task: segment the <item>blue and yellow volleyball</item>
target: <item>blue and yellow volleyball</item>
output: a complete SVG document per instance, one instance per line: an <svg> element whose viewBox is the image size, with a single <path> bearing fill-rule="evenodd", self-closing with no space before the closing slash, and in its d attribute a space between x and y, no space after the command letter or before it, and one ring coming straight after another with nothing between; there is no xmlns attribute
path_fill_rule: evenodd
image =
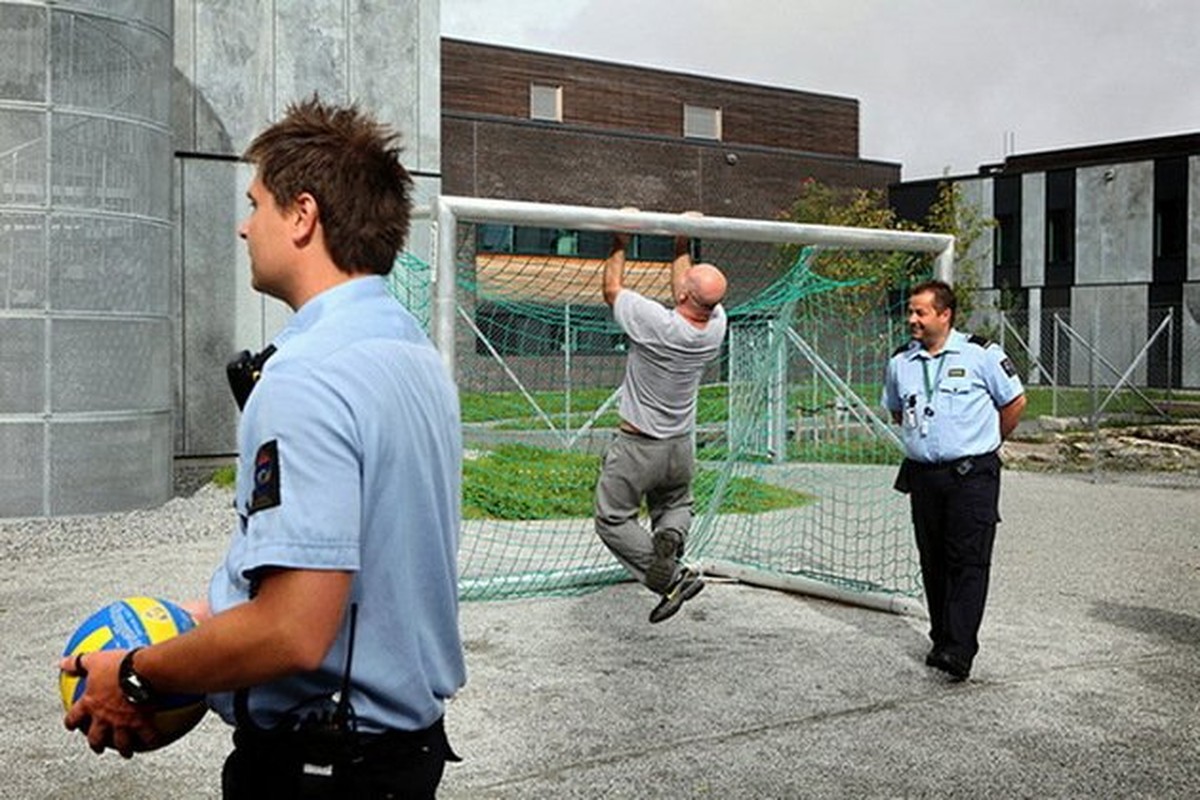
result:
<svg viewBox="0 0 1200 800"><path fill-rule="evenodd" d="M73 658L79 655L103 650L128 649L162 642L193 628L196 623L189 613L177 605L162 599L139 596L125 598L105 606L88 617L69 639L62 655ZM173 741L191 730L205 714L207 708L203 695L167 695L155 713L155 725L162 738L160 745ZM64 709L68 710L84 693L87 679L62 672L60 676L60 691Z"/></svg>

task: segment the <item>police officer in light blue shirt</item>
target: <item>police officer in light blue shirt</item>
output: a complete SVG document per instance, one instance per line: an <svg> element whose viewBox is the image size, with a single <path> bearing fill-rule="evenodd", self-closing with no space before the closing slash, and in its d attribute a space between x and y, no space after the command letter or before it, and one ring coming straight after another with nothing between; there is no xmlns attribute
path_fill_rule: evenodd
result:
<svg viewBox="0 0 1200 800"><path fill-rule="evenodd" d="M984 611L998 511L1001 443L1015 428L1025 407L1024 390L1015 368L1000 347L980 337L969 336L952 328L957 303L952 288L942 281L930 281L913 287L908 298L908 321L913 338L894 353L887 366L882 402L900 427L906 455L897 478L897 489L909 493L930 619L932 646L925 663L948 674L954 680L967 679L978 648L977 635Z"/></svg>
<svg viewBox="0 0 1200 800"><path fill-rule="evenodd" d="M250 599L259 570L276 567L347 571L355 575L348 602L356 607L356 636L344 625L317 669L252 688L239 721L233 693L211 694L210 703L229 723L274 728L291 713L305 713L305 705L336 693L347 671L358 731L424 730L442 717L443 703L464 682L463 659L457 630L456 559L461 441L455 392L438 355L413 317L388 294L382 277L370 276L343 283L310 299L273 342L274 349L246 406L239 432L239 463L235 505L239 512L239 535L233 538L224 566L213 575L209 600L215 613ZM351 643L354 661L346 667Z"/></svg>
<svg viewBox="0 0 1200 800"><path fill-rule="evenodd" d="M247 244L253 288L286 303L296 314L266 352L231 364L230 381L243 412L238 434L237 517L225 558L210 581L208 601L189 604L200 624L184 634L141 649L92 653L62 667L88 677L86 694L69 710L66 725L83 731L94 751L112 747L125 756L163 744L154 724L156 706L170 693L205 694L219 715L234 726L234 749L225 762L221 780L224 798L433 798L448 760L456 760L443 727L444 704L465 682L458 618L456 557L460 519L461 433L457 393L447 369L413 318L388 293L384 282L409 231L411 180L399 160L395 134L355 106L328 105L315 96L290 106L282 119L255 137L244 157L257 168L247 193L251 211L237 232Z"/></svg>

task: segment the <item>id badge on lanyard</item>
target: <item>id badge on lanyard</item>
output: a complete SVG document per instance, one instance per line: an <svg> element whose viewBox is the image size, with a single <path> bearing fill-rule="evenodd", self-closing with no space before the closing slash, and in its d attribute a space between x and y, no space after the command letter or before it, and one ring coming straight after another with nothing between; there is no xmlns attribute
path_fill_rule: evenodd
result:
<svg viewBox="0 0 1200 800"><path fill-rule="evenodd" d="M938 366L933 381L930 381L928 369L928 359L922 359L922 365L926 402L918 426L919 435L923 437L928 436L930 423L935 413L932 402L940 383L945 362L945 352L937 354ZM911 409L915 413L915 409Z"/></svg>

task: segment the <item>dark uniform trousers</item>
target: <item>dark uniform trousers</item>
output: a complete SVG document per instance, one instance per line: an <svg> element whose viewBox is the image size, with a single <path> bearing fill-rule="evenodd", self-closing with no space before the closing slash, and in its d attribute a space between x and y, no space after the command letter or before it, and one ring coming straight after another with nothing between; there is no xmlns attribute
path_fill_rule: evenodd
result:
<svg viewBox="0 0 1200 800"><path fill-rule="evenodd" d="M984 613L996 525L999 521L1000 458L994 453L932 465L906 459L899 483L907 484L931 625L930 634L934 647L970 662L978 651L977 635Z"/></svg>
<svg viewBox="0 0 1200 800"><path fill-rule="evenodd" d="M226 760L222 775L223 799L228 800L297 800L311 798L370 800L389 798L420 799L434 798L448 760L460 760L451 749L440 719L427 729L412 732L396 731L380 734L352 734L352 746L347 750L341 740L336 744L336 757L328 758L329 748L296 731L282 732L238 728L234 733L235 749Z"/></svg>

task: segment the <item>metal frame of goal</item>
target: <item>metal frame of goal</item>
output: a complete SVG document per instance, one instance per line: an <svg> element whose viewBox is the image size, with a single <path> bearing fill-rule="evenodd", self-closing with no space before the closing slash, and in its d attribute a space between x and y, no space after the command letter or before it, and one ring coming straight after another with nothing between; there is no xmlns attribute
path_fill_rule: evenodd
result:
<svg viewBox="0 0 1200 800"><path fill-rule="evenodd" d="M459 379L457 348L461 341L457 327L464 313L459 306L460 225L487 224L663 236L684 235L704 241L730 241L770 246L796 245L846 251L887 251L933 255L933 275L948 282L953 280L954 237L942 234L799 224L775 221L672 214L491 199L441 196L432 204L434 264L429 277L429 327L431 336L451 374ZM751 559L707 558L700 556L704 569L751 584L811 594L854 604L901 613L923 614L920 603L911 595L832 577L820 571L763 569ZM838 413L878 435L896 437L878 417L875 399L862 400L836 366L823 361L815 349L792 329L781 328L770 336L791 352L792 347L811 365L815 379L835 386L839 399ZM779 397L786 397L787 365L782 363L774 382L785 387L769 391L777 400L767 402L766 451L778 454L786 449L789 410ZM600 577L581 577L582 584L614 582L612 562L596 569ZM518 574L493 577L502 586L519 586L525 578ZM558 577L570 577L579 571L571 567L553 570ZM606 403L584 426L590 425L612 404ZM693 531L700 542L713 531ZM798 422L793 436L801 435Z"/></svg>

